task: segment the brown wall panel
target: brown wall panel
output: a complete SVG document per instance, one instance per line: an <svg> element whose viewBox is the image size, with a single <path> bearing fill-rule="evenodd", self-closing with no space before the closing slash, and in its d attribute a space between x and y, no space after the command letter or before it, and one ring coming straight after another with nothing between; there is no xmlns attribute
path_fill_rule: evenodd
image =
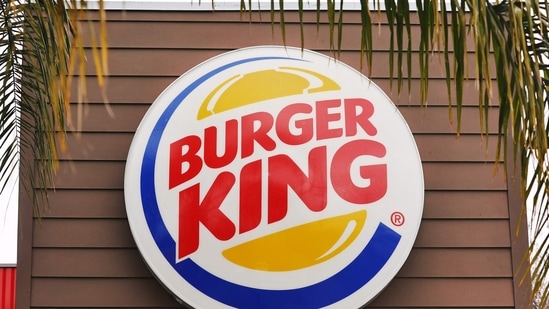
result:
<svg viewBox="0 0 549 309"><path fill-rule="evenodd" d="M117 249L103 248L42 248L34 250L33 261L33 273L35 277L59 277L76 278L80 277L93 278L147 278L152 276L142 259L140 254L136 248L121 248ZM414 248L397 277L408 278L427 278L432 277L455 278L512 277L512 269L510 261L510 253L508 249L462 248ZM123 263L113 263L113 261L123 261Z"/></svg>
<svg viewBox="0 0 549 309"><path fill-rule="evenodd" d="M510 241L508 237L504 237L508 232L508 220L423 220L417 237L415 243L415 247L428 247L433 248L440 247L442 248L471 247L504 248L510 246Z"/></svg>
<svg viewBox="0 0 549 309"><path fill-rule="evenodd" d="M507 193L503 191L431 191L425 191L425 197L423 218L428 219L509 219L507 200ZM123 189L104 190L86 189L58 189L49 196L51 206L44 213L45 218L126 218L124 196Z"/></svg>
<svg viewBox="0 0 549 309"><path fill-rule="evenodd" d="M134 132L138 126L150 105L136 104L111 104L107 107L102 104L87 104L82 106L84 116L82 123L81 131L88 132ZM456 115L455 109L453 112L453 122L450 122L448 107L435 106L424 109L418 107L400 106L399 110L411 129L415 133L440 133L454 134L457 132ZM484 133L485 129L480 127L479 122L478 107L464 107L462 110L461 134L475 134ZM491 108L488 121L489 127L488 133L497 133L497 110ZM72 122L75 127L78 122L78 112L74 106L72 114ZM113 109L114 115L109 114L108 107Z"/></svg>
<svg viewBox="0 0 549 309"><path fill-rule="evenodd" d="M496 158L497 136L492 136L482 138L477 135L466 135L458 136L454 134L437 135L431 134L415 134L414 136L422 161L426 162L453 161L493 162ZM77 135L67 135L67 143L68 151L60 151L59 154L61 160L92 160L96 161L105 160L126 160L129 148L134 134L130 132L121 132L106 134L99 132L84 132ZM488 138L488 145L485 143Z"/></svg>
<svg viewBox="0 0 549 309"><path fill-rule="evenodd" d="M459 136L452 134L440 135L442 134L415 134L414 138L418 148L422 162L433 162L442 161L449 162L453 161L460 162L466 161L475 162L493 162L496 160L497 136L491 136L481 137L477 135L463 135Z"/></svg>
<svg viewBox="0 0 549 309"><path fill-rule="evenodd" d="M41 219L22 227L24 231L33 230L32 255L25 255L28 292L19 304L31 303L32 308L176 308L181 307L152 275L142 260L131 235L125 212L123 185L125 161L133 135L148 107L162 91L181 74L210 57L232 49L259 44L278 44L282 42L278 27L272 37L267 14L263 14L263 22L259 23L258 14L254 13L254 24L240 20L239 12L108 12L109 43L111 47L111 76L108 81L107 94L114 117L110 117L95 83L93 69L89 67L87 105L71 104L74 127L79 111L83 117L82 134L68 137L69 152L63 154L55 184L56 190L50 193L50 207ZM422 225L410 256L398 275L368 308L428 308L507 309L524 307L514 301L514 275L510 221L515 213L509 211L509 190L516 190L503 178L503 167L494 173L497 121L497 110L491 107L488 130L491 135L487 149L482 136L476 104L478 97L473 81L468 81L465 92L461 137L456 136L456 115L454 109L450 120L445 82L441 77L439 60L435 57L431 68L434 78L430 80L429 106L425 109L419 107L419 80L413 79L410 94L405 89L399 98L395 87L391 91L387 65L388 31L383 22L374 37L375 61L371 77L395 101L414 134L423 162L426 192ZM360 15L355 12L349 14L344 37L342 59L359 70L358 38ZM329 54L326 24L322 25L317 37L314 12L306 13L306 47ZM300 45L294 11L285 17L293 22L288 27L288 45Z"/></svg>
<svg viewBox="0 0 549 309"><path fill-rule="evenodd" d="M228 51L232 50L232 48L206 50L196 49L190 45L183 48L153 48L141 47L131 48L117 47L110 50L109 57L109 76L179 76L203 61ZM370 71L365 58L361 58L359 50L353 51L344 50L336 54L327 50L319 50L320 53L340 60L346 64L360 71L367 76L373 76L377 79L391 78L389 69L391 56L385 51L376 51L372 53L375 60ZM445 84L445 72L443 55L435 55L429 70L430 78L441 81ZM415 51L412 55L413 64L410 76L414 79L420 79L420 74L417 61L419 54ZM471 53L468 63L468 72L475 72L473 55ZM94 73L95 68L93 63L89 63L86 69L88 73ZM404 61L403 75L408 77L407 64ZM468 97L473 97L477 91L471 91L471 93L464 93ZM91 50L87 50L87 57L93 57ZM398 74L396 68L392 71L395 78ZM443 99L446 100L447 94L442 91ZM393 57L395 67L397 63L397 58ZM407 79L402 86L407 88ZM398 89L395 84L394 92ZM449 57L454 57L451 52ZM247 26L241 26L244 30ZM296 46L289 43L288 46ZM363 64L361 69L361 60Z"/></svg>
<svg viewBox="0 0 549 309"><path fill-rule="evenodd" d="M398 89L398 84L396 79L384 78L371 78L381 89L385 91L394 104L401 107L410 106L418 106L421 104L420 99L420 81L416 79L411 80L410 86L407 85L408 81L404 80L399 94ZM449 101L445 79L430 79L428 93L426 99L426 107L429 108L433 106L441 106L448 107ZM462 106L473 106L478 107L478 92L473 81L469 80L464 82L464 86ZM451 102L454 107L456 103L455 94L455 86L451 84ZM495 100L491 102L494 107L500 103ZM495 86L493 90L494 95L498 92Z"/></svg>
<svg viewBox="0 0 549 309"><path fill-rule="evenodd" d="M438 277L447 278L472 278L509 277L513 276L509 250L505 248L497 249L486 249L482 248L478 249L459 248L438 248L434 249L430 248L414 248L404 265L397 275L397 277L408 277L423 278L430 277L434 278Z"/></svg>
<svg viewBox="0 0 549 309"><path fill-rule="evenodd" d="M251 23L245 14L243 20L238 12L226 13L210 12L208 13L195 13L194 17L187 20L177 19L154 20L134 19L129 18L113 20L109 24L109 47L146 47L175 48L183 46L208 49L227 48L238 48L243 46L271 44L282 44L283 40L281 32L276 22L274 30L269 22L256 20ZM342 50L360 50L360 12L348 12L344 15L346 21L343 25ZM322 23L317 31L316 21L304 23L304 32L305 44L311 49L330 50L329 29L326 22ZM373 34L374 50L388 50L390 39L387 23L380 20ZM301 44L300 38L299 23L297 19L287 21L286 28L286 44L297 46ZM419 27L411 27L412 38L419 38ZM313 11L305 14L305 19L309 20L317 17ZM419 50L419 40L412 40L412 49ZM203 20L195 20L200 15L205 16ZM216 31L219 26L225 31ZM337 30L333 35L337 39ZM267 21L268 15L263 15ZM141 35L131 35L136 32ZM470 51L473 45L468 45Z"/></svg>
<svg viewBox="0 0 549 309"><path fill-rule="evenodd" d="M191 21L204 23L213 22L242 22L247 24L251 21L263 23L270 23L270 12L265 10L261 11L255 10L251 12L247 11L242 13L234 11L220 10L212 11L208 10L202 11L185 11L169 10L163 11L141 10L132 10L129 15L127 10L109 10L106 14L107 20L112 22L117 21L121 22L136 21L149 21L157 22L176 21L180 22L185 21ZM345 10L345 24L361 24L361 19L360 12L356 10ZM383 11L378 11L378 6L370 6L372 21L377 25L378 23L387 24L386 18ZM295 10L287 10L284 14L286 21L292 23L300 22L300 14ZM304 22L316 24L317 20L316 10L306 10L302 17ZM89 11L84 18L91 21L99 21L99 11ZM415 26L419 25L419 15L412 13L410 16L410 24ZM327 24L329 21L325 10L321 10L320 19L321 24ZM275 12L275 21L279 20L280 16L279 12ZM471 49L471 45L467 45Z"/></svg>
<svg viewBox="0 0 549 309"><path fill-rule="evenodd" d="M423 171L425 179L425 188L433 190L446 190L450 189L465 190L505 190L507 186L503 173L503 166L495 171L493 163L461 163L457 164L451 163L423 163Z"/></svg>
<svg viewBox="0 0 549 309"><path fill-rule="evenodd" d="M142 48L150 47L161 48L171 48L190 47L198 49L230 49L239 48L244 46L281 44L283 43L280 31L274 31L274 36L270 23L255 23L251 25L246 22L223 22L207 23L190 21L186 22L167 21L163 22L135 22L131 21L119 22L114 21L109 24L108 34L109 38L109 48L123 48L127 47ZM311 49L322 50L330 50L329 34L329 28L324 25L318 31L315 24L310 23L304 25L305 44ZM342 45L345 50L360 50L360 24L345 24ZM295 23L286 24L286 43L290 46L300 46L299 25ZM375 38L374 49L388 49L388 36L380 36ZM413 28L414 36L417 38L418 28ZM382 31L387 32L386 26L382 25ZM417 41L413 49L418 50ZM141 35L130 35L137 32ZM217 31L220 27L224 31Z"/></svg>
<svg viewBox="0 0 549 309"><path fill-rule="evenodd" d="M81 105L83 122L79 122L78 103L72 110L72 123L76 131L93 132L135 132L138 126L149 107L149 105L136 104L137 105L127 104L120 104L116 105L112 104L108 106L101 104L87 104ZM109 109L113 109L114 113L110 114ZM77 128L78 124L80 124L81 128Z"/></svg>
<svg viewBox="0 0 549 309"><path fill-rule="evenodd" d="M499 168L495 174L493 163L464 163L428 162L423 164L423 169L425 181L425 189L430 190L506 190L506 183L503 177L503 169ZM61 161L56 181L56 188L63 188L80 189L84 188L101 189L123 189L125 163L121 161L105 161L101 162L85 161ZM442 169L446 173L440 173Z"/></svg>
<svg viewBox="0 0 549 309"><path fill-rule="evenodd" d="M49 195L50 207L44 211L44 217L51 218L126 218L125 204L124 199L124 193L122 189L104 190L92 190L86 189L82 190L78 189L58 189Z"/></svg>
<svg viewBox="0 0 549 309"><path fill-rule="evenodd" d="M35 222L34 247L39 248L84 248L88 247L95 248L132 248L136 246L132 237L127 220L121 219L42 219L41 223ZM415 244L419 248L454 248L458 247L467 248L502 248L510 246L510 241L508 237L501 237L509 234L508 220L449 220L423 220Z"/></svg>
<svg viewBox="0 0 549 309"><path fill-rule="evenodd" d="M105 160L126 160L131 142L134 134L129 132L111 133L107 135L99 132L91 132L87 133L81 133L77 135L73 134L68 135L66 139L68 151L59 151L59 158L62 160L92 160L96 161Z"/></svg>
<svg viewBox="0 0 549 309"><path fill-rule="evenodd" d="M481 219L505 219L509 218L509 214L507 200L507 192L503 191L427 191L425 194L425 199L423 217L425 219L443 219L447 218L460 219L470 219L474 218Z"/></svg>
<svg viewBox="0 0 549 309"><path fill-rule="evenodd" d="M120 104L133 103L151 104L165 88L177 78L186 72L183 70L173 75L153 75L145 77L141 76L127 75L109 76L106 91L110 103ZM393 81L392 88L390 79L386 78L373 77L372 79L392 100L397 105L402 107L415 106L420 106L419 100L420 84L419 80L412 79L409 92L408 88L407 81L404 82L401 93L399 95L396 81ZM446 81L443 79L432 79L429 84L430 88L427 99L428 106L448 106L448 95L446 91ZM97 86L97 80L93 75L86 78L88 90L85 102L92 103L103 103L103 98ZM466 81L463 96L463 105L477 107L478 98L478 94L473 81ZM199 62L190 62L185 65L191 68L199 64ZM75 81L72 92L76 94L77 90L76 84L79 79L75 77ZM498 102L494 101L492 104L496 107ZM216 51L215 54L221 53L221 51ZM189 50L181 51L182 54ZM134 66L142 65L139 63ZM453 102L455 105L455 98Z"/></svg>
<svg viewBox="0 0 549 309"><path fill-rule="evenodd" d="M377 299L372 302L372 306L389 306L410 308L413 307L423 308L434 307L442 307L450 303L455 307L461 308L471 306L513 306L512 287L511 281L506 279L440 279L424 279L400 278L392 281L385 291L379 295Z"/></svg>
<svg viewBox="0 0 549 309"><path fill-rule="evenodd" d="M102 161L98 162L88 161L61 161L56 180L56 188L72 188L77 189L82 188L105 189L122 189L124 182L124 170L125 166L124 162L118 161Z"/></svg>
<svg viewBox="0 0 549 309"><path fill-rule="evenodd" d="M41 248L35 250L33 257L33 272L35 277L60 277L113 278L123 278L127 277L142 278L149 278L153 276L146 266L139 252L136 248L103 249L93 248ZM113 263L113 261L121 261L121 263Z"/></svg>
<svg viewBox="0 0 549 309"><path fill-rule="evenodd" d="M477 135L464 135L458 136L454 134L415 134L414 137L422 160L423 162L452 161L493 162L496 158L497 137L493 136L481 137ZM67 137L67 151L59 151L59 158L62 160L91 160L95 161L106 160L124 161L127 157L131 142L133 138L133 133L129 132L113 132L107 133L93 131L95 132L85 132L78 134L69 134Z"/></svg>
<svg viewBox="0 0 549 309"><path fill-rule="evenodd" d="M455 134L457 131L457 115L454 107L450 116L448 107L443 107L433 106L422 109L414 107L400 106L399 110L407 122L409 126L414 133L448 133ZM478 107L464 107L462 110L462 121L460 130L461 134L471 134L486 133L486 130L480 126L480 120L478 112ZM497 110L492 108L489 112L488 127L488 133L497 133Z"/></svg>
<svg viewBox="0 0 549 309"><path fill-rule="evenodd" d="M105 89L106 95L110 103L130 103L151 104L163 90L175 80L177 76L142 77L134 76L128 77L126 76L112 76L107 78L107 86ZM89 103L104 103L104 99L98 86L96 77L91 76L86 77L87 93L84 102ZM72 94L78 94L77 88L78 78L73 83ZM77 102L77 97L73 96L74 102ZM74 111L76 107L71 108Z"/></svg>
<svg viewBox="0 0 549 309"><path fill-rule="evenodd" d="M241 15L232 11L218 10L214 12L208 10L204 11L142 11L138 10L132 11L130 15L125 11L112 10L107 12L107 20L112 21L155 21L159 22L164 21L185 21L208 22L211 20L222 22L247 22L249 21L266 22L270 21L270 11L252 11L251 16L248 10ZM360 23L361 17L356 11L346 11L346 23L356 24ZM292 10L285 11L285 20L291 22L299 22L299 12ZM303 21L309 23L316 23L317 17L315 11L308 11L303 14ZM386 23L384 15L378 15L372 6L371 8L373 21L378 22ZM85 17L86 20L96 21L100 19L97 11L88 11ZM418 25L418 16L415 14L411 14L410 19L411 24ZM329 21L323 9L320 18L320 22L325 24ZM279 13L276 12L275 20L279 19Z"/></svg>
<svg viewBox="0 0 549 309"><path fill-rule="evenodd" d="M84 306L93 307L118 307L133 308L174 306L173 301L166 291L159 291L161 288L153 278L110 279L100 278L63 279L53 278L36 278L33 282L33 287L40 292L34 294L30 304L34 305L56 307ZM385 291L378 298L373 301L372 306L384 307L388 306L401 307L413 307L426 308L436 306L443 306L449 302L454 303L455 307L478 306L512 306L513 302L511 281L504 279L489 279L483 280L464 278L453 279L395 278ZM59 295L70 289L72 293L65 293L64 297L54 299L49 295ZM93 295L103 295L97 298Z"/></svg>
<svg viewBox="0 0 549 309"><path fill-rule="evenodd" d="M128 221L124 219L42 219L41 221L35 220L33 239L33 244L35 248L45 247L74 248L135 248L135 243L129 228Z"/></svg>
<svg viewBox="0 0 549 309"><path fill-rule="evenodd" d="M54 278L35 278L32 283L32 287L36 292L32 294L31 303L32 306L38 306L54 308L73 307L86 307L90 308L109 307L132 308L157 308L174 307L178 305L174 298L158 284L155 278L130 278L126 279L122 278L117 279L99 278L76 278L72 279ZM62 295L62 297L52 297L52 295Z"/></svg>

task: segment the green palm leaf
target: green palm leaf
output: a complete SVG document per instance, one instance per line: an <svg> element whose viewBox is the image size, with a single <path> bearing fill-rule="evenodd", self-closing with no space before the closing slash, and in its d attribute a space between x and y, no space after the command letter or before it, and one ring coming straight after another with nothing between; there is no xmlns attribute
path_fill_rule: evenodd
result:
<svg viewBox="0 0 549 309"><path fill-rule="evenodd" d="M0 190L3 190L8 178L17 176L15 168L19 161L24 180L22 184L34 201L35 211L40 218L42 206L47 205L47 189L51 187L57 166L58 150L65 148L65 134L69 112L69 99L72 73L79 55L83 55L83 46L80 42L81 31L78 25L74 22L83 11L78 9L70 10L86 4L85 2L44 0L31 1L21 0L0 1L0 144L4 151L0 157ZM106 29L101 21L100 32L104 39L95 44L96 40L91 41L96 46L103 45L103 48L93 48L93 55L101 85L106 74ZM82 69L84 58L80 58ZM37 195L35 188L40 189Z"/></svg>

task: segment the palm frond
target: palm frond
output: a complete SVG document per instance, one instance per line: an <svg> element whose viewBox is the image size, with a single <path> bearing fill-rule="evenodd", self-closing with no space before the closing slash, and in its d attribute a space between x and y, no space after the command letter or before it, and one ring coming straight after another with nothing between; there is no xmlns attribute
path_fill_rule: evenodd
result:
<svg viewBox="0 0 549 309"><path fill-rule="evenodd" d="M16 8L10 9L10 3L0 3L0 28L9 30L0 32L0 66L0 82L1 86L0 91L0 176L0 192L3 192L10 177L15 177L17 172L17 163L19 159L19 150L17 141L18 129L18 113L17 106L10 103L15 97L19 88L16 81L21 75L16 69L21 62L20 41L23 35L22 26L22 12Z"/></svg>
<svg viewBox="0 0 549 309"><path fill-rule="evenodd" d="M40 217L42 207L47 206L47 189L52 186L57 167L58 149L63 149L65 144L65 134L70 117L69 108L69 100L72 74L78 56L83 54L84 48L80 40L82 32L78 25L77 17L86 2L43 0L32 1L20 0L10 0L0 2L0 142L4 151L0 158L0 191L4 188L7 179L14 176L16 164L20 162L21 173L25 176L22 185L34 202L36 214ZM104 84L103 77L107 74L106 63L106 43L103 39L92 49L100 84ZM100 35L107 36L103 21L100 27ZM79 61L84 64L84 57Z"/></svg>

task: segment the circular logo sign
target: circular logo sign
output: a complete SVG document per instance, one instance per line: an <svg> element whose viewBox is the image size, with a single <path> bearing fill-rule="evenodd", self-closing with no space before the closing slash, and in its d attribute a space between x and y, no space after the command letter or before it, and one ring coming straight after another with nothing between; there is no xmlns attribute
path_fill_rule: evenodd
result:
<svg viewBox="0 0 549 309"><path fill-rule="evenodd" d="M178 299L196 308L357 308L371 301L393 278L408 256L418 231L423 207L423 177L420 158L411 132L396 107L378 87L354 69L329 57L311 51L292 48L266 46L236 50L208 60L181 76L160 95L146 114L135 135L127 160L125 179L125 195L128 218L133 235L141 253L154 274Z"/></svg>

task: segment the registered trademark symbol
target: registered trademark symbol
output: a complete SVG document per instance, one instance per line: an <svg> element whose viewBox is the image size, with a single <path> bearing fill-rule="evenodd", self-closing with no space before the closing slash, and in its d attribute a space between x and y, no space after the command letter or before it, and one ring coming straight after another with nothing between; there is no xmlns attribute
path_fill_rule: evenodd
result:
<svg viewBox="0 0 549 309"><path fill-rule="evenodd" d="M401 226L404 224L405 220L405 219L404 215L400 212L393 212L391 215L391 221L393 225L397 226Z"/></svg>

